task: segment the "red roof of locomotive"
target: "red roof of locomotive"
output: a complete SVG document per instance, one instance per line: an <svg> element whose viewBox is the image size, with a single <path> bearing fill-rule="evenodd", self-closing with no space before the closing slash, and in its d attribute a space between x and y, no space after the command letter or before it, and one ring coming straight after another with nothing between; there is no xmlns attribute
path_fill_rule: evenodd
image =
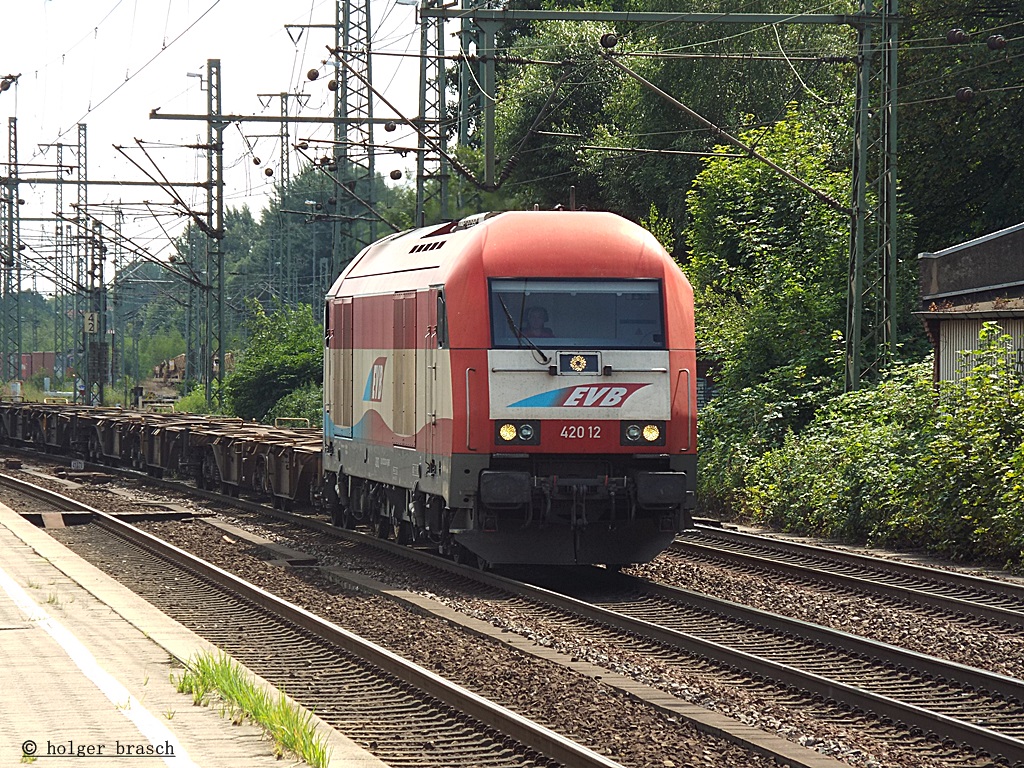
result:
<svg viewBox="0 0 1024 768"><path fill-rule="evenodd" d="M452 328L452 346L487 347L488 323L479 321L487 315L487 277L659 278L665 282L669 347L693 348L692 291L687 280L654 237L643 228L615 214L602 212L511 211L479 217L471 226L454 223L400 233L365 248L334 284L327 297L379 295L418 290L444 284Z"/></svg>
<svg viewBox="0 0 1024 768"><path fill-rule="evenodd" d="M412 290L469 276L464 272L479 270L484 276L591 277L662 277L666 263L664 252L652 235L626 219L610 213L596 212L512 211L491 215L475 225L463 227L456 223L418 229L398 234L369 246L356 257L331 290L331 295L354 295Z"/></svg>

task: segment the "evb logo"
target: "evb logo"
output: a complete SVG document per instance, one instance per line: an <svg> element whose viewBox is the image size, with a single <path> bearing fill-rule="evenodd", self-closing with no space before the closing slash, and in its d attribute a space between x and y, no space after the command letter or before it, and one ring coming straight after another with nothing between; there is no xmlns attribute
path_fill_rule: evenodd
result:
<svg viewBox="0 0 1024 768"><path fill-rule="evenodd" d="M387 357L378 357L374 362L368 375L364 391L363 400L373 402L381 402L383 396L384 384L384 376L385 366L387 361Z"/></svg>
<svg viewBox="0 0 1024 768"><path fill-rule="evenodd" d="M619 408L637 391L649 385L646 383L625 383L617 385L590 385L576 386L547 391L510 404L508 407L561 407L584 408Z"/></svg>

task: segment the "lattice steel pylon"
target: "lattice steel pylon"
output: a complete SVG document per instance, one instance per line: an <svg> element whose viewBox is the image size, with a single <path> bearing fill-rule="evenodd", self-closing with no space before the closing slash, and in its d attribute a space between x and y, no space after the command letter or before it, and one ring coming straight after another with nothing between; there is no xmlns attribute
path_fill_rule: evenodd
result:
<svg viewBox="0 0 1024 768"><path fill-rule="evenodd" d="M89 310L87 289L88 281L88 195L87 130L86 124L78 124L76 191L77 202L76 207L72 270L74 292L74 307L72 321L72 335L75 340L73 363L76 379L85 380L86 352L88 341L85 331L85 312ZM75 401L79 403L80 391L76 385L75 390ZM86 402L88 402L88 394L86 389Z"/></svg>
<svg viewBox="0 0 1024 768"><path fill-rule="evenodd" d="M285 305L294 307L299 301L298 268L296 260L292 258L290 228L287 214L282 210L289 207L289 187L291 183L291 176L290 101L295 99L302 103L307 96L301 93L280 92L276 94L265 93L257 94L264 107L268 107L273 99L279 99L280 122L278 134L279 146L279 187L281 204L277 214L277 239L271 241L271 247L277 256L271 259L271 281L280 281L280 288Z"/></svg>
<svg viewBox="0 0 1024 768"><path fill-rule="evenodd" d="M861 0L860 13L866 18L875 18L877 23L861 25L858 30L858 75L854 123L852 206L847 313L845 384L847 391L857 389L864 378L876 378L893 357L898 342L897 311L897 264L896 247L897 207L896 193L898 0L882 0L877 9L875 0Z"/></svg>
<svg viewBox="0 0 1024 768"><path fill-rule="evenodd" d="M225 128L222 107L220 59L210 59L208 63L207 104L208 119L207 128L207 184L206 231L205 338L203 360L203 377L207 404L212 403L214 383L216 379L218 399L223 396L223 381L225 354L223 333L224 329L224 252L221 242L224 235L224 179L223 134Z"/></svg>
<svg viewBox="0 0 1024 768"><path fill-rule="evenodd" d="M349 71L348 67L338 64L334 104L334 143L333 162L336 180L346 189L338 191L338 212L333 229L333 274L337 275L362 247L377 239L376 219L366 207L374 208L376 185L373 140L373 113L370 0L336 0L335 50L360 77Z"/></svg>
<svg viewBox="0 0 1024 768"><path fill-rule="evenodd" d="M419 108L420 130L417 147L416 204L416 226L426 226L428 208L437 207L436 217L444 221L449 217L448 204L449 167L446 155L448 147L447 110L446 100L447 76L444 55L444 23L442 18L422 17L420 21L420 79ZM428 135L435 135L437 142L437 152L427 144ZM443 0L427 0L429 6L440 6Z"/></svg>
<svg viewBox="0 0 1024 768"><path fill-rule="evenodd" d="M0 231L2 255L0 266L2 270L2 281L0 285L0 344L2 348L2 360L0 364L0 383L19 379L21 371L20 277L20 222L18 210L18 155L16 118L9 117L8 176L5 180L3 195L1 199Z"/></svg>
<svg viewBox="0 0 1024 768"><path fill-rule="evenodd" d="M55 227L54 286L54 388L58 391L67 390L66 374L70 367L75 344L73 324L69 314L73 312L73 301L71 297L74 287L70 275L72 261L71 252L71 227L64 222L64 211L63 182L64 174L63 157L64 144L58 143L56 147L57 174L55 186L55 210L57 214Z"/></svg>

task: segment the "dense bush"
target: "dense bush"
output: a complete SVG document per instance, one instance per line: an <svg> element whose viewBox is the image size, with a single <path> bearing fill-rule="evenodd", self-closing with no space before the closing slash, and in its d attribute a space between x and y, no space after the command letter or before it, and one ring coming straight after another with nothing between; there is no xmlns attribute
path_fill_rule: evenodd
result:
<svg viewBox="0 0 1024 768"><path fill-rule="evenodd" d="M890 518L903 501L904 474L918 462L924 441L923 433L932 420L936 397L927 363L895 368L878 387L837 396L820 411L812 423L799 433L790 432L780 448L768 451L750 466L743 503L755 518L774 527L850 539L869 539L878 536L879 523Z"/></svg>
<svg viewBox="0 0 1024 768"><path fill-rule="evenodd" d="M826 378L809 376L804 366L792 365L775 369L767 373L763 382L734 391L726 389L701 410L699 422L700 436L699 448L698 495L701 514L722 517L741 507L747 477L752 466L767 452L782 445L787 435L801 430L812 418L817 408L839 391Z"/></svg>
<svg viewBox="0 0 1024 768"><path fill-rule="evenodd" d="M309 426L316 428L322 427L323 421L323 383L311 382L279 399L264 418L267 423L274 423L275 419L286 419L304 418L309 420ZM293 423L286 426L297 426Z"/></svg>
<svg viewBox="0 0 1024 768"><path fill-rule="evenodd" d="M296 308L279 307L269 316L257 302L249 301L250 316L246 323L248 343L233 371L225 380L226 404L230 412L245 419L265 420L278 401L291 393L321 382L323 375L323 327L308 305L300 305Z"/></svg>
<svg viewBox="0 0 1024 768"><path fill-rule="evenodd" d="M178 400L175 404L176 411L197 414L222 414L227 413L222 406L218 395L219 389L216 381L214 379L212 393L211 402L207 404L205 384L196 384L193 389Z"/></svg>
<svg viewBox="0 0 1024 768"><path fill-rule="evenodd" d="M983 330L981 350L964 355L964 378L933 387L929 362L895 367L878 387L838 396L827 405L803 431L788 433L782 444L749 464L738 495L744 511L758 522L788 530L905 548L920 548L958 559L994 560L1020 565L1024 556L1024 388L1011 362L1009 340L989 323Z"/></svg>

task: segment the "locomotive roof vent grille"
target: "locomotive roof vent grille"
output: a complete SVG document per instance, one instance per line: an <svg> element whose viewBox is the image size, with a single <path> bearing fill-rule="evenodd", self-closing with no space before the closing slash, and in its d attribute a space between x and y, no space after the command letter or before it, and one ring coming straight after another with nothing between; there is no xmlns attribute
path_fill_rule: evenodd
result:
<svg viewBox="0 0 1024 768"><path fill-rule="evenodd" d="M415 253L419 252L435 250L443 246L446 241L436 241L434 242L417 244L410 249L410 253Z"/></svg>

